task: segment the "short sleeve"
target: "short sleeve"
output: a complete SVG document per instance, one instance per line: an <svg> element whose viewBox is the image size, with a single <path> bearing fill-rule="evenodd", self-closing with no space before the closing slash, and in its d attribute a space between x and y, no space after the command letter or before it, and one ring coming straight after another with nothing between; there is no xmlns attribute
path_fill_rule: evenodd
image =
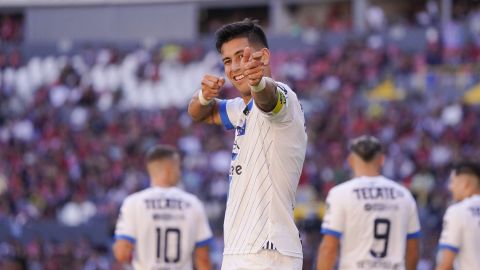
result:
<svg viewBox="0 0 480 270"><path fill-rule="evenodd" d="M239 98L234 98L236 99L220 100L219 103L219 112L222 123L225 129L230 130L235 128L241 113L245 107L245 105L243 99Z"/></svg>
<svg viewBox="0 0 480 270"><path fill-rule="evenodd" d="M410 203L410 207L408 224L407 239L411 239L418 238L421 236L421 229L420 224L417 207L413 197L412 196Z"/></svg>
<svg viewBox="0 0 480 270"><path fill-rule="evenodd" d="M124 239L129 241L134 244L136 241L135 227L134 206L132 199L128 197L123 203L121 207L115 230L115 239Z"/></svg>
<svg viewBox="0 0 480 270"><path fill-rule="evenodd" d="M270 112L265 112L257 107L261 114L271 122L275 123L286 124L290 123L294 118L295 108L294 104L299 102L294 92L287 85L280 82L276 82L277 84L277 102L275 108Z"/></svg>
<svg viewBox="0 0 480 270"><path fill-rule="evenodd" d="M195 241L195 247L201 247L209 244L213 239L213 235L210 227L208 221L205 210L202 203L199 200L197 209L198 215L197 223L198 227L197 233Z"/></svg>
<svg viewBox="0 0 480 270"><path fill-rule="evenodd" d="M343 205L341 196L335 188L329 192L326 201L326 212L322 223L322 227L321 231L322 233L334 236L340 239L344 230L345 218L345 210Z"/></svg>
<svg viewBox="0 0 480 270"><path fill-rule="evenodd" d="M460 214L456 211L454 206L450 206L447 210L444 216L443 225L442 231L439 243L439 249L448 249L455 252L459 251L461 243L461 230L462 232L461 223L461 218L457 215Z"/></svg>

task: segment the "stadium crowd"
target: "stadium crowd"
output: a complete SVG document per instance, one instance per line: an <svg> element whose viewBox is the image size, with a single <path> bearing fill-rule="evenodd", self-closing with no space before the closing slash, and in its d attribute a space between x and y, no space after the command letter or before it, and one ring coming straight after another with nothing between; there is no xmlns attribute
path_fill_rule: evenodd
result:
<svg viewBox="0 0 480 270"><path fill-rule="evenodd" d="M76 226L92 222L96 217L108 218L112 231L121 201L129 194L144 187L149 183L144 166L143 154L152 144L161 143L176 145L183 154L183 187L196 194L204 201L216 238L212 253L216 265L221 261L223 215L228 188L227 177L233 135L217 127L209 127L192 123L186 112L186 104L206 70L219 75L222 71L215 53L206 51L199 46L187 47L169 45L150 50L142 49L126 52L111 48L86 47L71 57L55 56L22 60L18 52L0 53L0 205L0 219L11 224L11 237L0 245L0 266L22 260L34 269L120 269L111 256L109 243L93 244L91 239L72 240L56 243L40 236L29 239L21 238L21 227L30 222L55 219L66 226ZM480 82L480 44L473 43L463 44L461 48L452 50L439 39L432 39L423 51L409 52L388 43L379 44L368 39L351 41L333 49L319 48L304 50L274 51L272 62L274 77L293 86L301 99L306 113L309 146L297 196L295 215L303 236L305 269L311 269L320 237L319 231L325 196L331 187L348 179L350 175L345 163L348 139L366 133L378 136L388 146L384 174L405 185L416 196L423 228L421 269L429 269L433 261L443 213L450 200L446 187L450 164L461 157L480 157L480 127L476 124L480 114L479 106L464 100L466 92ZM223 94L228 97L236 93L228 85Z"/></svg>

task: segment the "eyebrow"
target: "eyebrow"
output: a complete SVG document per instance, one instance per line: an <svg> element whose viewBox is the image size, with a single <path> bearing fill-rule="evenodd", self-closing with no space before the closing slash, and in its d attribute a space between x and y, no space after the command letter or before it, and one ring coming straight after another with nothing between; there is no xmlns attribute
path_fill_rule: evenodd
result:
<svg viewBox="0 0 480 270"><path fill-rule="evenodd" d="M233 54L235 56L241 53L243 53L244 49L240 49ZM231 58L227 56L227 57L222 58L223 63L225 60Z"/></svg>

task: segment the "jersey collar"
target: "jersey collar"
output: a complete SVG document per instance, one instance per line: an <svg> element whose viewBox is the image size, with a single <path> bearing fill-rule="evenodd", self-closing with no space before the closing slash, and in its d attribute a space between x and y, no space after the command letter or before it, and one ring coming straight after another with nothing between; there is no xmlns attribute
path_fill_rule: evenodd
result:
<svg viewBox="0 0 480 270"><path fill-rule="evenodd" d="M249 102L246 106L243 111L243 113L245 116L249 116L247 115L251 112L253 105L253 98L251 98Z"/></svg>

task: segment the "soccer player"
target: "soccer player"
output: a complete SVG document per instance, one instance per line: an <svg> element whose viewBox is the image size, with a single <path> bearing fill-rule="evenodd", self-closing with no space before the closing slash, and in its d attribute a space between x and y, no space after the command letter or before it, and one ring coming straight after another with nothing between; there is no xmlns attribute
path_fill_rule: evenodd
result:
<svg viewBox="0 0 480 270"><path fill-rule="evenodd" d="M440 261L437 267L437 270L453 269L455 261L456 269L480 269L480 165L469 161L464 161L455 166L451 174L449 188L452 194L453 199L459 202L450 206L445 213L442 232L439 245L440 255Z"/></svg>
<svg viewBox="0 0 480 270"><path fill-rule="evenodd" d="M197 270L211 270L211 265L208 250L208 244L212 238L212 233L202 204L195 196L175 187L180 177L180 156L173 147L158 145L149 150L146 157L147 161L147 170L151 179L151 187L131 195L126 198L122 205L116 226L113 250L115 258L122 263L132 262L134 269L168 269L189 270L193 269L192 257Z"/></svg>
<svg viewBox="0 0 480 270"><path fill-rule="evenodd" d="M224 223L224 255L222 265L222 270L251 269L297 270L302 268L302 249L298 230L294 222L293 211L295 204L295 195L306 152L307 138L303 111L296 95L289 86L270 78L270 53L265 33L254 21L248 19L223 26L216 33L216 47L222 58L226 76L239 93L240 97L226 100L217 99L226 79L206 74L201 83L201 89L195 93L188 107L189 113L194 120L212 124L223 125L226 129L235 131L229 180L229 190Z"/></svg>
<svg viewBox="0 0 480 270"><path fill-rule="evenodd" d="M407 189L381 175L381 170L384 160L382 146L377 138L370 136L362 136L352 140L350 145L351 152L347 160L353 171L354 178L331 189L327 197L327 209L322 226L323 239L319 249L319 254L317 260L317 270L333 269L337 259L337 251L340 247L339 269L415 269L419 256L419 245L420 225L415 201Z"/></svg>

